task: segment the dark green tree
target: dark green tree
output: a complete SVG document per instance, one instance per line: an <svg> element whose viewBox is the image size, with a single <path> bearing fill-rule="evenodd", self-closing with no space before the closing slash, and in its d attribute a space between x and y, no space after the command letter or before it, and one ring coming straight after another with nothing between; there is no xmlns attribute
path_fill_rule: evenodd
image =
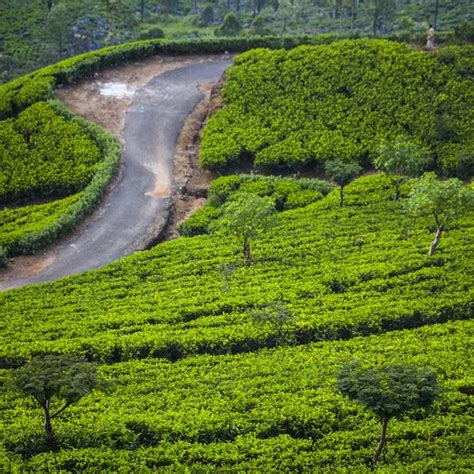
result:
<svg viewBox="0 0 474 474"><path fill-rule="evenodd" d="M215 34L218 36L237 36L241 32L242 28L241 24L236 16L233 12L230 12L225 15L224 19L223 24L216 29Z"/></svg>
<svg viewBox="0 0 474 474"><path fill-rule="evenodd" d="M268 197L263 197L250 193L240 193L236 199L231 201L225 206L224 217L217 224L227 233L236 237L242 243L244 258L247 264L251 262L251 242L258 238L263 232L271 228L276 222L275 205L272 199Z"/></svg>
<svg viewBox="0 0 474 474"><path fill-rule="evenodd" d="M335 182L339 186L340 190L340 207L343 207L344 203L344 187L350 183L353 179L359 175L362 169L357 163L353 162L345 162L341 160L335 160L331 161L327 161L325 164L325 170L331 180Z"/></svg>
<svg viewBox="0 0 474 474"><path fill-rule="evenodd" d="M437 381L436 373L431 369L426 367L422 368L409 365L391 365L383 367L363 367L359 361L355 360L344 365L337 377L336 388L345 396L356 401L377 416L381 424L381 432L379 442L372 459L372 467L376 466L387 440L387 428L389 421L393 418L400 418L408 412L412 410L429 407L439 395L441 391Z"/></svg>
<svg viewBox="0 0 474 474"><path fill-rule="evenodd" d="M212 5L207 3L201 12L200 21L201 25L206 26L210 25L213 22L214 18L214 10Z"/></svg>
<svg viewBox="0 0 474 474"><path fill-rule="evenodd" d="M436 227L436 233L430 247L429 254L431 256L435 253L443 233L449 226L462 212L467 210L474 205L474 190L466 186L457 178L453 178L446 180L438 180L435 174L431 173L425 173L422 178L415 183L411 190L409 198L406 205L406 209L416 217L425 217L429 216L433 217Z"/></svg>
<svg viewBox="0 0 474 474"><path fill-rule="evenodd" d="M47 355L37 357L14 372L12 381L14 388L26 395L31 396L44 411L44 426L47 448L53 450L58 448L52 425L52 420L58 417L70 406L101 385L97 372L97 364L89 363L82 357L64 355Z"/></svg>
<svg viewBox="0 0 474 474"><path fill-rule="evenodd" d="M404 138L399 138L394 141L382 144L378 149L378 156L375 161L375 167L379 170L384 172L390 179L395 189L395 194L394 199L398 200L400 196L400 191L402 184L406 182L408 177L415 177L420 175L426 169L429 159L426 153L417 145Z"/></svg>
<svg viewBox="0 0 474 474"><path fill-rule="evenodd" d="M67 33L69 31L69 27L68 23L69 17L67 9L65 5L61 3L54 5L49 12L47 20L47 28L49 33L54 40L56 45L57 53L59 59L61 60Z"/></svg>

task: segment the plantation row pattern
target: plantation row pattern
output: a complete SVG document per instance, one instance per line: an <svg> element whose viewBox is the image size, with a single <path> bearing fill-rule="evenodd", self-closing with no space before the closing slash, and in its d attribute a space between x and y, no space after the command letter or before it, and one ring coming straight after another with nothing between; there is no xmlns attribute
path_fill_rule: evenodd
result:
<svg viewBox="0 0 474 474"><path fill-rule="evenodd" d="M237 57L234 66L227 71L227 81L223 89L224 107L211 117L202 140L201 162L204 167L221 170L231 168L244 160L251 160L256 167L273 171L281 169L298 170L305 167L320 167L325 160L357 161L364 167L371 167L379 146L400 138L413 142L429 155L432 167L447 175L470 176L474 168L474 50L473 46L444 48L433 54L413 50L410 46L387 41L362 39L353 41L339 41L326 45L297 47L290 51L261 49L247 52Z"/></svg>

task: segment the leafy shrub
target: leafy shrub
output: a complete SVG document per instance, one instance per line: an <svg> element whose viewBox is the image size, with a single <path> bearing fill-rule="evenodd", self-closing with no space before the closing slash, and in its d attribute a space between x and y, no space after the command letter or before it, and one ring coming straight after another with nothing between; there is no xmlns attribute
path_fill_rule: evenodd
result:
<svg viewBox="0 0 474 474"><path fill-rule="evenodd" d="M37 102L21 113L17 119L9 119L0 124L0 181L1 185L0 202L11 202L23 198L56 197L68 195L84 188L91 179L96 165L100 158L100 150L84 128L58 114L52 106L44 102Z"/></svg>
<svg viewBox="0 0 474 474"><path fill-rule="evenodd" d="M152 27L147 30L140 33L139 38L140 39L144 40L145 39L155 39L164 38L165 36L164 31L160 28L156 26Z"/></svg>

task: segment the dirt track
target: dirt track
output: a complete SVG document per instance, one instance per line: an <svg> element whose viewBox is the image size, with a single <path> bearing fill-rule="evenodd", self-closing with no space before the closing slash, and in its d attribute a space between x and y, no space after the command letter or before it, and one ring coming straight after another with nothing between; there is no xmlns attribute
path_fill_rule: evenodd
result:
<svg viewBox="0 0 474 474"><path fill-rule="evenodd" d="M111 91L112 97L103 96L102 101L110 101L110 110L103 106L95 110L95 118L91 113L92 102L83 103L83 111L74 110L106 127L116 135L124 145L121 175L101 206L80 228L75 234L52 249L34 257L19 257L12 268L0 275L0 289L17 288L30 283L50 281L75 273L90 269L97 268L145 247L155 239L167 221L173 180L173 165L176 143L184 121L204 96L202 87L217 82L232 60L227 55L209 59L200 58L186 59L185 65L170 61L156 69L150 68L142 75L137 70L135 81L128 80L125 88L111 82L96 81L96 88L103 86L102 91ZM159 75L150 80L143 88L139 82L157 70ZM65 88L59 95L63 96L68 93ZM125 117L124 110L129 110Z"/></svg>

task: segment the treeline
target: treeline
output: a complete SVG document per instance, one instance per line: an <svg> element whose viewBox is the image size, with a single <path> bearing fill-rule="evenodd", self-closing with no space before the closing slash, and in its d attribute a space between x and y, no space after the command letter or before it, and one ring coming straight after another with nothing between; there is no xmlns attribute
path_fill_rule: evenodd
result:
<svg viewBox="0 0 474 474"><path fill-rule="evenodd" d="M334 34L340 37L378 35L394 35L421 45L425 39L429 23L436 23L436 41L472 41L474 36L472 9L468 0L433 0L408 3L397 0L317 0L279 0L126 0L102 1L54 0L17 0L3 2L0 7L0 83L61 59L97 49L135 40L165 37L175 39L193 39L220 36L251 35L301 35Z"/></svg>

